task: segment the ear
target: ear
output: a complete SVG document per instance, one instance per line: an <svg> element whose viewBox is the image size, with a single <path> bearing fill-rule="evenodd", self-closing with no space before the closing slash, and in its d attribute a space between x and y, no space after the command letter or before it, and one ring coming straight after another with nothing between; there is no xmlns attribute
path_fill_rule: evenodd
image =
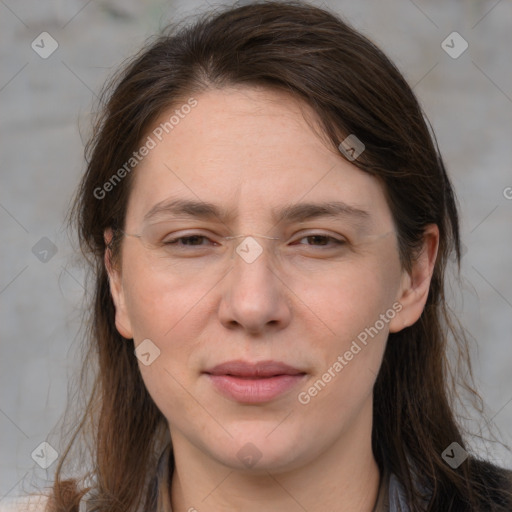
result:
<svg viewBox="0 0 512 512"><path fill-rule="evenodd" d="M104 233L104 237L106 248L104 258L104 263L108 274L111 294L115 307L115 322L117 330L124 338L133 339L131 324L126 307L120 263L114 263L112 251L110 244L113 237L113 232L111 228L107 228Z"/></svg>
<svg viewBox="0 0 512 512"><path fill-rule="evenodd" d="M412 267L410 271L403 271L402 280L397 299L402 308L396 316L390 321L390 332L397 332L407 327L412 325L420 318L427 300L435 262L437 257L439 242L439 230L437 225L431 224L426 227L424 232L422 249L412 263Z"/></svg>

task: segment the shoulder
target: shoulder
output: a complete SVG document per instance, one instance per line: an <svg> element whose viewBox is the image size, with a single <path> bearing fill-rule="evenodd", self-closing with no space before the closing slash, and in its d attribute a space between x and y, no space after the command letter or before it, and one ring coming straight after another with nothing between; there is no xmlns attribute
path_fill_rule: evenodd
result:
<svg viewBox="0 0 512 512"><path fill-rule="evenodd" d="M477 511L494 512L512 512L512 471L502 468L484 460L469 457L467 467L467 481L464 489L453 482L446 480L439 480L432 484L420 485L418 477L414 477L416 491L418 496L424 497L424 502L421 507L426 510L430 507L434 510L440 510L454 512L473 512ZM397 477L391 473L389 484L389 511L397 511L406 512L410 510L409 502L405 489ZM473 495L473 505L468 504L468 494L470 490ZM435 484L437 484L437 492L434 492Z"/></svg>
<svg viewBox="0 0 512 512"><path fill-rule="evenodd" d="M512 471L507 469L502 468L484 460L472 459L471 471L474 481L479 483L483 489L485 489L490 500L499 505L504 505L509 506L512 510Z"/></svg>
<svg viewBox="0 0 512 512"><path fill-rule="evenodd" d="M27 496L22 496L14 498L5 498L0 501L0 512L44 512L49 498L45 495L29 495Z"/></svg>
<svg viewBox="0 0 512 512"><path fill-rule="evenodd" d="M435 510L447 510L459 512L472 512L476 511L497 512L512 512L512 472L508 470L495 465L487 461L470 457L467 466L467 485L465 489L445 486L442 492L436 496ZM468 501L468 493L472 493L473 501L471 506Z"/></svg>

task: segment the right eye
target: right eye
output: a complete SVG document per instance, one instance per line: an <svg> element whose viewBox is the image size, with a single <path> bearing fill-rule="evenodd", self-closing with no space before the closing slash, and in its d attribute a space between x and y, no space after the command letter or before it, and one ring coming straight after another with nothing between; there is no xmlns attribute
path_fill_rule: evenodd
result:
<svg viewBox="0 0 512 512"><path fill-rule="evenodd" d="M187 247L204 247L203 241L210 240L206 236L194 234L195 235L189 235L167 239L162 240L162 244L166 246Z"/></svg>

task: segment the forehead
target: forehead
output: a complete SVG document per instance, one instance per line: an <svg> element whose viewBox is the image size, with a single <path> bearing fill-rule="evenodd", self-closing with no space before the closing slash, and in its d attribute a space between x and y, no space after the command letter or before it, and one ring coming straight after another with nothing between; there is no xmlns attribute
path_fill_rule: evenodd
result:
<svg viewBox="0 0 512 512"><path fill-rule="evenodd" d="M301 202L313 203L339 201L355 209L378 213L381 219L390 218L381 184L373 177L357 168L329 147L319 138L320 128L313 129L314 115L309 108L292 97L281 92L250 88L212 89L193 97L198 102L194 108L180 110L179 104L163 113L147 134L156 144L135 168L133 186L128 209L128 217L142 219L152 208L172 198L219 204L239 219L245 216L253 220L265 215L271 220L277 209ZM164 125L176 113L173 125Z"/></svg>

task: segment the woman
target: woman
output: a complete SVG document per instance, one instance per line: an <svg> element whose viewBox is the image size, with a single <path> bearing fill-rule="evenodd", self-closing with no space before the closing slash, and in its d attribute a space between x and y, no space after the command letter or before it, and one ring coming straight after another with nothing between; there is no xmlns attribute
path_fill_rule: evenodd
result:
<svg viewBox="0 0 512 512"><path fill-rule="evenodd" d="M104 111L88 149L88 166L79 191L74 212L83 249L91 261L95 277L90 356L98 359L99 373L78 431L92 436L93 464L84 483L60 476L72 445L61 456L47 510L156 511L401 511L512 511L511 481L508 473L467 453L463 433L453 412L447 344L451 338L464 355L464 341L448 314L444 294L444 273L451 254L460 259L458 216L452 188L436 146L413 93L393 64L370 42L332 14L307 4L266 2L217 12L174 34L161 38L135 58L107 91Z"/></svg>

